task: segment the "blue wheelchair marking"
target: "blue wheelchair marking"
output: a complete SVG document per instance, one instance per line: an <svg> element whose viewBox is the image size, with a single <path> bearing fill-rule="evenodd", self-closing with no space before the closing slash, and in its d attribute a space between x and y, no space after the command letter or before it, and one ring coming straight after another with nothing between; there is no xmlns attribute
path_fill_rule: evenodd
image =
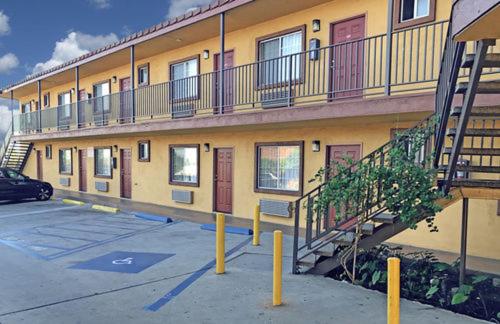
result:
<svg viewBox="0 0 500 324"><path fill-rule="evenodd" d="M216 264L216 260L214 259L208 263L204 266L192 274L173 289L165 295L152 304L145 307L144 309L148 311L157 311L181 293L186 289ZM227 257L231 255L242 248L250 242L253 238L248 238L224 254Z"/></svg>
<svg viewBox="0 0 500 324"><path fill-rule="evenodd" d="M138 212L134 212L133 214L135 217L147 220L162 222L166 223L170 223L173 221L170 217L162 216L155 215L146 213Z"/></svg>
<svg viewBox="0 0 500 324"><path fill-rule="evenodd" d="M234 234L249 235L253 235L253 230L246 228L241 227L225 226L225 232L228 233ZM216 224L202 224L200 227L202 230L215 231L216 231Z"/></svg>
<svg viewBox="0 0 500 324"><path fill-rule="evenodd" d="M71 269L95 270L102 271L128 273L138 273L164 260L174 256L174 254L152 253L132 252L120 251L116 251L69 267Z"/></svg>

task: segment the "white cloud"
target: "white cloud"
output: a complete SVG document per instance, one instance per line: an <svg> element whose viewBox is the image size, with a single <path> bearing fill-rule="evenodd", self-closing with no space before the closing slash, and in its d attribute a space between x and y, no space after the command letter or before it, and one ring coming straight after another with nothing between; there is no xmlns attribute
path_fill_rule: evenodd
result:
<svg viewBox="0 0 500 324"><path fill-rule="evenodd" d="M11 30L10 28L9 21L9 17L2 12L4 11L0 11L0 36L9 34Z"/></svg>
<svg viewBox="0 0 500 324"><path fill-rule="evenodd" d="M189 10L198 8L207 5L213 1L214 0L171 0L167 15L166 16L167 21L170 18L179 16L184 14Z"/></svg>
<svg viewBox="0 0 500 324"><path fill-rule="evenodd" d="M19 65L19 61L17 57L12 53L8 53L0 57L0 74L4 74L8 73Z"/></svg>
<svg viewBox="0 0 500 324"><path fill-rule="evenodd" d="M98 9L107 9L111 7L111 0L89 0L90 3Z"/></svg>
<svg viewBox="0 0 500 324"><path fill-rule="evenodd" d="M37 73L51 68L85 54L91 51L109 44L118 41L117 35L113 33L106 35L91 35L79 32L70 32L66 38L56 42L52 56L48 61L37 63L33 69L32 73Z"/></svg>

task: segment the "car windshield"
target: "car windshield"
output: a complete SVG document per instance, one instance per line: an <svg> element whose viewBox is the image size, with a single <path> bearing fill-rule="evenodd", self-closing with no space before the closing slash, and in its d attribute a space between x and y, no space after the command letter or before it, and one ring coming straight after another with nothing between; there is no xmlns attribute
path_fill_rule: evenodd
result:
<svg viewBox="0 0 500 324"><path fill-rule="evenodd" d="M13 170L7 169L2 172L4 173L6 177L13 179L19 180L23 180L26 178L23 175Z"/></svg>

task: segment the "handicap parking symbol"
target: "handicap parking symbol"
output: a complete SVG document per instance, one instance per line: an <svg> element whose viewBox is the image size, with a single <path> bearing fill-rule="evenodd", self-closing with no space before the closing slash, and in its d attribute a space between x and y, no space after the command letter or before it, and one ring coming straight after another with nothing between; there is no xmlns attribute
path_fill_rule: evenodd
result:
<svg viewBox="0 0 500 324"><path fill-rule="evenodd" d="M138 252L116 251L84 262L78 263L68 268L75 269L91 270L126 273L138 273L175 255L173 254Z"/></svg>

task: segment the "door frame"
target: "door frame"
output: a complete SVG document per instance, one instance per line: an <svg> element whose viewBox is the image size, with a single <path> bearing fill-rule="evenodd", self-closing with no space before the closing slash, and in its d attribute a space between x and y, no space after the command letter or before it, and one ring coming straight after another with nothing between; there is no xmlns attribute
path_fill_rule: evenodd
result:
<svg viewBox="0 0 500 324"><path fill-rule="evenodd" d="M125 77L121 78L118 81L119 93L120 93L119 98L119 124L128 123L132 120L132 103L130 103L130 107L126 107L127 103L127 100L122 99L124 98L122 92L125 90L122 90L122 82L127 79L129 80L129 87L130 89L125 91L132 91L131 85L132 85L131 81L132 81L130 76ZM130 111L123 111L127 109L130 109ZM126 116L129 112L131 116Z"/></svg>
<svg viewBox="0 0 500 324"><path fill-rule="evenodd" d="M218 104L219 97L218 96L219 92L218 90L217 83L219 75L219 70L218 72L217 66L220 60L216 59L219 54L220 56L220 52L217 52L213 54L213 71L215 72L214 77L214 87L213 106L215 107L213 113L217 114L221 113L217 110L219 109ZM233 89L233 94L232 103L233 105L229 107L225 107L223 111L222 114L229 114L234 112L234 86ZM234 68L235 47L224 51L224 55L229 54L227 53L232 53L233 57L232 67ZM225 112L224 110L226 109L229 111Z"/></svg>
<svg viewBox="0 0 500 324"><path fill-rule="evenodd" d="M329 22L328 46L333 46L333 39L334 25L363 17L364 19L364 30L363 32L365 39L367 34L367 23L366 25L368 13L364 12L357 15L342 19ZM333 66L328 67L329 73L328 82L328 100L332 100L336 98L334 94L334 82L333 84L334 75ZM334 49L330 48L329 53L330 59L333 60L333 50ZM361 80L363 83L363 73L361 76ZM364 68L364 56L363 59L363 66L362 71ZM364 95L361 93L361 97Z"/></svg>
<svg viewBox="0 0 500 324"><path fill-rule="evenodd" d="M132 149L130 148L124 147L126 148L120 148L119 150L120 164L119 168L120 182L120 198L123 199L132 199ZM130 197L124 197L123 192L123 187L124 189L123 182L123 176L122 172L123 164L123 154L124 150L126 150L130 151L130 174L131 172L130 179Z"/></svg>
<svg viewBox="0 0 500 324"><path fill-rule="evenodd" d="M231 150L233 159L231 174L232 183L231 192L231 211L230 215L232 215L234 208L234 173L235 167L234 169L235 159L234 160L235 152L235 146L229 147L215 147L212 149L213 153L212 182L213 182L212 189L213 190L212 201L213 206L212 208L213 212L217 212L217 182L215 178L217 169L217 154L218 150L223 149Z"/></svg>
<svg viewBox="0 0 500 324"><path fill-rule="evenodd" d="M88 150L85 148L81 149L78 149L77 155L78 159L78 190L81 192L87 192L88 190ZM81 174L82 158L82 154L84 150L85 152L85 156L86 160L84 161L85 165L85 176L86 174L85 183L85 190L82 190L82 178Z"/></svg>

